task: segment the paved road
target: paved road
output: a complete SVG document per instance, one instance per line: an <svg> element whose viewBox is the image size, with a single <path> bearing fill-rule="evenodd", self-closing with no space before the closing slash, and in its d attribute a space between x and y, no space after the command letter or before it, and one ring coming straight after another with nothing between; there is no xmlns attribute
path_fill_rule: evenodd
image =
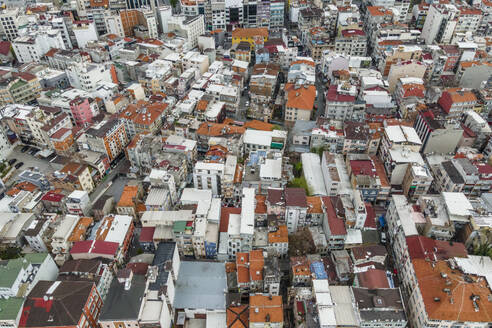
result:
<svg viewBox="0 0 492 328"><path fill-rule="evenodd" d="M317 74L316 76L316 80L315 84L318 92L317 102L316 100L317 108L317 110L315 116L315 120L320 116L324 115L325 111L325 95L326 89L324 84L322 80L323 79L322 75Z"/></svg>
<svg viewBox="0 0 492 328"><path fill-rule="evenodd" d="M120 166L126 161L122 160L111 170L111 171L105 178L104 182L100 183L94 190L90 195L90 199L93 205L98 199L98 198L104 194L108 188L109 184L112 183L113 178L114 178L119 170ZM114 201L118 201L119 198Z"/></svg>
<svg viewBox="0 0 492 328"><path fill-rule="evenodd" d="M31 155L26 152L22 154L21 150L24 146L17 146L11 153L7 158L7 161L11 159L17 159L17 162L13 165L23 162L24 164L23 166L16 170L12 176L7 183L10 183L14 181L20 173L30 167L34 167L38 168L40 172L46 175L53 173L54 169L49 161L43 159L37 158Z"/></svg>

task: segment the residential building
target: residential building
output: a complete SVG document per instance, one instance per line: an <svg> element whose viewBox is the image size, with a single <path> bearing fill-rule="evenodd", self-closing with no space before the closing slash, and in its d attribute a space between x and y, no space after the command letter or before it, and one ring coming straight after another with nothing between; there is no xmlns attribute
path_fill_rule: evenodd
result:
<svg viewBox="0 0 492 328"><path fill-rule="evenodd" d="M51 256L47 253L36 253L32 254L26 254L21 258L6 260L0 267L0 273L2 276L2 282L0 288L0 293L1 297L7 299L11 297L26 297L29 293L40 280L49 280L54 281L58 274L58 269Z"/></svg>
<svg viewBox="0 0 492 328"><path fill-rule="evenodd" d="M121 215L128 215L133 217L133 219L137 219L138 212L137 207L138 206L140 197L141 197L142 191L139 185L126 185L123 189L120 199L116 205L116 212Z"/></svg>
<svg viewBox="0 0 492 328"><path fill-rule="evenodd" d="M267 28L261 27L257 28L237 28L233 30L232 35L232 44L238 44L241 42L245 42L249 43L251 51L256 48L255 47L258 41L262 43L267 42L269 33Z"/></svg>
<svg viewBox="0 0 492 328"><path fill-rule="evenodd" d="M429 8L422 30L422 37L427 45L435 43L442 44L450 44L453 34L458 22L459 11L454 4L432 4Z"/></svg>
<svg viewBox="0 0 492 328"><path fill-rule="evenodd" d="M298 120L303 120L310 121L317 93L315 85L302 85L287 83L285 87L285 92L287 100L285 106L286 109L285 114L285 121L290 122L294 122Z"/></svg>
<svg viewBox="0 0 492 328"><path fill-rule="evenodd" d="M88 149L96 152L101 153L107 157L109 162L113 161L121 154L122 154L126 146L130 142L123 122L116 119L100 121L98 124L92 125L78 141L81 145L82 149Z"/></svg>
<svg viewBox="0 0 492 328"><path fill-rule="evenodd" d="M448 117L453 118L458 118L465 112L469 110L473 110L477 102L477 99L474 93L470 90L463 89L457 88L449 88L444 91L438 101L442 109L447 113Z"/></svg>
<svg viewBox="0 0 492 328"><path fill-rule="evenodd" d="M88 166L84 164L74 163L76 162L70 162L63 167L60 171L54 172L50 179L51 184L56 188L60 188L69 191L79 190L83 190L89 193L95 188L94 182L90 171Z"/></svg>
<svg viewBox="0 0 492 328"><path fill-rule="evenodd" d="M252 294L249 298L249 317L250 327L270 327L281 328L284 326L283 305L282 301L281 296L271 296L260 294Z"/></svg>
<svg viewBox="0 0 492 328"><path fill-rule="evenodd" d="M125 268L118 271L116 278L112 282L107 297L104 302L98 322L101 327L114 327L124 325L124 327L129 327L138 324L140 309L147 283L145 275L134 274L131 269Z"/></svg>
<svg viewBox="0 0 492 328"><path fill-rule="evenodd" d="M65 45L62 38L62 33L58 30L52 29L51 27L41 26L34 28L27 28L28 30L20 36L16 38L12 41L12 47L18 61L22 63L39 62L42 57L52 48L59 49L65 49Z"/></svg>
<svg viewBox="0 0 492 328"><path fill-rule="evenodd" d="M95 283L97 290L103 301L105 300L113 280L113 272L111 266L104 262L103 260L99 259L89 260L82 259L78 260L67 260L60 268L57 280L66 281L91 281Z"/></svg>
<svg viewBox="0 0 492 328"><path fill-rule="evenodd" d="M26 298L22 311L22 318L19 323L19 327L55 327L86 326L92 328L98 327L97 321L99 316L102 305L102 300L93 282L77 281L39 281ZM49 302L50 306L47 308L45 302Z"/></svg>
<svg viewBox="0 0 492 328"><path fill-rule="evenodd" d="M110 66L104 64L100 64L83 62L84 63L74 63L68 67L65 71L69 80L71 86L75 88L80 89L91 92L96 90L99 84L104 83L114 83L112 75L110 71Z"/></svg>
<svg viewBox="0 0 492 328"><path fill-rule="evenodd" d="M41 90L41 86L37 77L32 74L23 72L19 73L7 71L0 71L0 82L1 86L0 91L0 105L13 104L26 104L36 99L36 98Z"/></svg>
<svg viewBox="0 0 492 328"><path fill-rule="evenodd" d="M82 49L86 47L89 42L98 40L98 34L96 28L95 22L88 20L76 20L78 21L73 21L72 28L78 47Z"/></svg>
<svg viewBox="0 0 492 328"><path fill-rule="evenodd" d="M207 162L200 161L195 164L194 168L193 177L194 187L198 189L210 189L215 196L221 195L221 187L222 179L224 176L225 165L223 163L219 163Z"/></svg>
<svg viewBox="0 0 492 328"><path fill-rule="evenodd" d="M345 29L341 31L341 35L335 39L335 50L337 53L346 54L352 56L366 56L367 50L367 39L366 35L364 31L360 29Z"/></svg>
<svg viewBox="0 0 492 328"><path fill-rule="evenodd" d="M206 32L205 31L204 15L198 15L194 17L187 17L183 15L174 15L167 21L168 31L173 32L185 38L187 42L189 49L197 48L198 44L198 37Z"/></svg>
<svg viewBox="0 0 492 328"><path fill-rule="evenodd" d="M295 233L298 229L300 227L306 226L306 219L308 206L306 200L306 193L304 189L300 188L287 188L284 190L285 198L285 218L287 227L289 233Z"/></svg>
<svg viewBox="0 0 492 328"><path fill-rule="evenodd" d="M65 205L68 213L74 215L85 216L89 215L91 205L89 195L87 191L81 190L73 190L67 197L65 201Z"/></svg>
<svg viewBox="0 0 492 328"><path fill-rule="evenodd" d="M410 199L415 200L421 196L426 194L431 186L433 179L432 175L429 169L425 166L414 163L411 163L407 168L407 170L403 179L402 186L404 194Z"/></svg>

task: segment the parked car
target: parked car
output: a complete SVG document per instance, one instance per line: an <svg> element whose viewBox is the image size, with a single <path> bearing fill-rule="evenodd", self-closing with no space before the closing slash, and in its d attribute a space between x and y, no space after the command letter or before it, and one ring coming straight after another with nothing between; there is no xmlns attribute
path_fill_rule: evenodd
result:
<svg viewBox="0 0 492 328"><path fill-rule="evenodd" d="M17 160L15 158L10 160L9 159L8 163L11 167L14 163L16 163Z"/></svg>
<svg viewBox="0 0 492 328"><path fill-rule="evenodd" d="M30 147L26 146L24 146L21 150L22 153L24 153L29 150Z"/></svg>
<svg viewBox="0 0 492 328"><path fill-rule="evenodd" d="M33 148L29 151L30 156L31 155L33 156L39 151L37 149Z"/></svg>
<svg viewBox="0 0 492 328"><path fill-rule="evenodd" d="M23 162L20 162L16 164L15 167L17 169L21 168L24 164Z"/></svg>

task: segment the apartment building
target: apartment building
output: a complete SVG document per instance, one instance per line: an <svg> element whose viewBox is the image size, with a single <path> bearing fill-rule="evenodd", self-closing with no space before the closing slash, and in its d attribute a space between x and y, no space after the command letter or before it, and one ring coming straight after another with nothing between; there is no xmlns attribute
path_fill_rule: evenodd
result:
<svg viewBox="0 0 492 328"><path fill-rule="evenodd" d="M190 49L195 49L198 45L198 36L205 34L205 24L203 15L199 15L194 17L189 17L182 15L173 15L167 22L169 32L174 32L183 37L187 40L187 44Z"/></svg>
<svg viewBox="0 0 492 328"><path fill-rule="evenodd" d="M298 120L310 120L314 107L315 100L317 95L316 87L313 85L306 85L308 84L301 85L297 83L295 84L291 83L287 83L285 86L286 103L285 106L286 109L285 114L285 122L294 122Z"/></svg>
<svg viewBox="0 0 492 328"><path fill-rule="evenodd" d="M91 328L98 328L97 322L102 306L102 300L94 282L78 281L39 281L26 298L22 311L22 318L19 323L19 327L25 328L34 326L39 327L62 327L85 326ZM48 307L46 303L50 304Z"/></svg>
<svg viewBox="0 0 492 328"><path fill-rule="evenodd" d="M87 63L86 62L82 63L75 63L73 64L65 70L71 86L75 88L80 89L87 91L94 91L100 83L108 82L111 83L113 82L113 78L110 71L110 67L104 64Z"/></svg>
<svg viewBox="0 0 492 328"><path fill-rule="evenodd" d="M257 40L263 43L267 41L269 33L267 28L261 27L256 28L236 28L232 33L232 45L238 44L241 42L245 42L249 43L251 50L255 49L256 44Z"/></svg>
<svg viewBox="0 0 492 328"><path fill-rule="evenodd" d="M449 88L444 91L438 101L438 102L450 118L458 118L465 112L469 110L473 110L477 102L477 99L475 95L471 90L459 88Z"/></svg>
<svg viewBox="0 0 492 328"><path fill-rule="evenodd" d="M459 11L454 4L434 4L430 6L423 26L421 35L427 45L435 43L440 44L450 44L454 32L458 22Z"/></svg>
<svg viewBox="0 0 492 328"><path fill-rule="evenodd" d="M195 164L193 174L194 187L198 189L208 189L212 191L213 195L221 195L222 192L221 189L222 180L224 176L225 166L223 163L217 163L200 161Z"/></svg>
<svg viewBox="0 0 492 328"><path fill-rule="evenodd" d="M42 57L52 48L59 49L65 49L65 44L62 37L62 33L58 30L43 26L38 26L35 28L28 27L26 32L12 41L12 47L18 61L22 63L39 62Z"/></svg>
<svg viewBox="0 0 492 328"><path fill-rule="evenodd" d="M81 145L83 149L87 149L106 155L110 163L111 162L122 153L129 142L129 140L124 123L116 119L113 119L101 122L96 125L91 126L77 142Z"/></svg>
<svg viewBox="0 0 492 328"><path fill-rule="evenodd" d="M352 56L366 56L367 50L367 37L364 31L360 29L345 29L341 31L341 35L335 39L335 52L345 54Z"/></svg>
<svg viewBox="0 0 492 328"><path fill-rule="evenodd" d="M7 71L0 71L0 105L13 104L26 104L36 99L41 91L41 86L37 77L32 74L24 72L20 73Z"/></svg>
<svg viewBox="0 0 492 328"><path fill-rule="evenodd" d="M145 133L155 134L160 128L162 126L165 113L168 104L159 102L149 102L141 100L134 104L129 104L119 115L120 120L124 123L129 140L132 139L136 134Z"/></svg>

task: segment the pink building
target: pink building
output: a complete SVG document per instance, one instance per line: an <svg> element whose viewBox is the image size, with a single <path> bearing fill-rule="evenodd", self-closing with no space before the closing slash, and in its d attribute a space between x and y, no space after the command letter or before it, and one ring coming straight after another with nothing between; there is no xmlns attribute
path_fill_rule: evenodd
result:
<svg viewBox="0 0 492 328"><path fill-rule="evenodd" d="M94 99L90 98L82 98L78 97L70 102L70 107L73 118L77 126L83 126L92 123L92 118L99 114L99 109L97 103Z"/></svg>

